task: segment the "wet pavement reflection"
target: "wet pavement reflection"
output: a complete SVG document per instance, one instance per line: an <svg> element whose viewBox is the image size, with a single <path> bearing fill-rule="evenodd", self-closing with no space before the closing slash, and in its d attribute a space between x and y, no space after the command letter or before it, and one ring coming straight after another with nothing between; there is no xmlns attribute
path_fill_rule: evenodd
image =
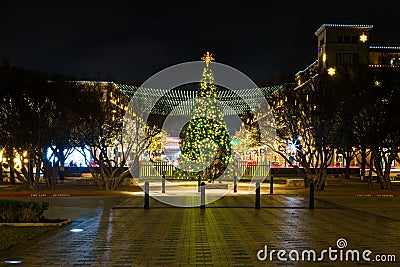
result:
<svg viewBox="0 0 400 267"><path fill-rule="evenodd" d="M349 249L371 250L375 253L389 253L400 255L398 246L400 239L399 222L390 218L346 208L325 200L316 199L316 210L308 210L308 199L302 196L274 195L261 195L261 209L254 209L254 195L245 195L227 196L207 205L206 209L172 207L151 198L149 210L143 210L143 199L140 195L111 200L105 198L102 202L86 199L86 206L91 208L89 214L76 219L71 223L55 231L53 235L37 240L34 244L9 251L2 260L2 265L8 265L3 262L5 258L17 258L24 261L17 266L186 266L191 265L206 266L351 266L359 264L374 266L373 262L331 262L327 260L318 263L292 262L282 262L277 260L264 262L257 259L257 252L267 245L269 249L280 250L304 250L311 249L319 251L335 246L338 239L345 238ZM71 232L70 229L82 229L82 232Z"/></svg>

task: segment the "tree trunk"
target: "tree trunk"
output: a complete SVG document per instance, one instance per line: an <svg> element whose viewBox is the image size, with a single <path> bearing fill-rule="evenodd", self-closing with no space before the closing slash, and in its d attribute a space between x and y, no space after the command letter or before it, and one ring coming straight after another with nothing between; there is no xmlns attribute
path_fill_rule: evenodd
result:
<svg viewBox="0 0 400 267"><path fill-rule="evenodd" d="M372 187L372 179L373 165L374 159L373 161L372 153L371 155L369 165L368 182L369 180L368 185L369 188Z"/></svg>
<svg viewBox="0 0 400 267"><path fill-rule="evenodd" d="M366 171L366 165L367 161L366 159L367 155L366 148L362 146L361 149L361 166L360 175L363 177L365 177Z"/></svg>
<svg viewBox="0 0 400 267"><path fill-rule="evenodd" d="M345 177L343 178L347 179L350 179L350 168L351 158L353 158L346 155L345 160L346 160L345 169Z"/></svg>
<svg viewBox="0 0 400 267"><path fill-rule="evenodd" d="M391 161L386 164L388 165L385 165L385 169L383 179L384 177L384 185L385 189L390 189L391 191L392 187L392 184L390 179L390 175L391 165L392 161Z"/></svg>
<svg viewBox="0 0 400 267"><path fill-rule="evenodd" d="M322 170L318 170L318 172L316 182L316 190L319 191L324 191L325 186L326 182L326 170L324 169Z"/></svg>
<svg viewBox="0 0 400 267"><path fill-rule="evenodd" d="M7 162L9 166L10 172L10 184L14 185L16 184L15 175L15 169L14 161L15 157L14 153L14 149L12 146L8 146L7 148L6 146L6 152Z"/></svg>
<svg viewBox="0 0 400 267"><path fill-rule="evenodd" d="M382 158L381 153L377 152L372 154L375 156L374 161L375 170L377 175L378 181L380 184L382 190L390 189L391 188L390 175L390 166L391 162L389 158L387 161L385 159L385 164L382 163Z"/></svg>
<svg viewBox="0 0 400 267"><path fill-rule="evenodd" d="M308 188L310 180L313 180L314 179L310 168L303 168L304 176L303 174L304 184L305 188Z"/></svg>
<svg viewBox="0 0 400 267"><path fill-rule="evenodd" d="M64 169L65 163L65 156L62 150L58 149L58 151L60 151L57 156L58 156L59 160L58 162L59 176L60 181L63 183L65 178L65 167ZM55 183L58 181L54 181Z"/></svg>
<svg viewBox="0 0 400 267"><path fill-rule="evenodd" d="M137 156L135 156L133 165L130 167L132 174L133 178L139 178L140 176L140 166L139 157Z"/></svg>
<svg viewBox="0 0 400 267"><path fill-rule="evenodd" d="M28 160L28 181L30 181L33 187L35 187L34 182L35 180L33 172L33 164L34 166L33 162L34 162L32 158L30 157Z"/></svg>
<svg viewBox="0 0 400 267"><path fill-rule="evenodd" d="M36 164L36 172L34 177L36 188L38 188L39 184L41 169L41 165L42 165L41 161L38 161Z"/></svg>
<svg viewBox="0 0 400 267"><path fill-rule="evenodd" d="M53 174L51 169L52 169L50 162L46 159L45 160L43 168L44 177L46 181L46 184L48 188L51 188L52 177L52 173Z"/></svg>

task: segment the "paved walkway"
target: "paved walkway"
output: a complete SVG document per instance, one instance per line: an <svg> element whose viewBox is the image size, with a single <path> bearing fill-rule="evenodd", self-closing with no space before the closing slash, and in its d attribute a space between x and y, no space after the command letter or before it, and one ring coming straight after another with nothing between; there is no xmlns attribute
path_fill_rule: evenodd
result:
<svg viewBox="0 0 400 267"><path fill-rule="evenodd" d="M353 208L363 202L361 198L353 197L317 197L314 210L308 210L308 198L294 195L273 195L261 194L261 209L254 209L254 194L240 192L236 194L231 193L207 205L206 209L173 207L151 198L149 210L143 210L143 194L137 194L129 197L123 196L48 198L54 208L53 215L63 214L67 216L74 214L73 222L39 239L9 251L2 257L1 262L7 259L19 259L24 262L18 266L359 266L398 266L400 259L399 245L400 241L399 220L390 209L398 206L399 198L387 198L383 201L379 198L369 198L370 203L358 210ZM319 259L321 250L337 249L337 240L344 237L340 244L347 242L347 246L342 248L342 262L338 251L336 261L330 261L326 252L321 262L300 261L303 250L315 250ZM287 258L290 251L295 250L300 253L299 261L278 261L277 251L272 254L272 261L269 257L264 261L260 261L256 254L266 246L269 254L273 250L285 250ZM380 263L363 261L361 254L365 250L371 250L370 260L374 260L376 255L387 257L394 255L398 258L396 263ZM360 258L359 262L345 261L346 250L360 250ZM368 206L383 209L388 206L386 214L369 213ZM70 232L74 229L81 229L81 232ZM263 257L264 253L260 252L258 256ZM294 251L291 256L296 257Z"/></svg>

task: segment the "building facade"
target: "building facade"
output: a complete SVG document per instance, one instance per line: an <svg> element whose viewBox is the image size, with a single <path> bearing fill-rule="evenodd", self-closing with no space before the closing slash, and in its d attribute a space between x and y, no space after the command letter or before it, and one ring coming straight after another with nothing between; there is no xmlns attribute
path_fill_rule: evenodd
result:
<svg viewBox="0 0 400 267"><path fill-rule="evenodd" d="M392 44L376 43L370 42L373 38L373 25L359 25L337 24L324 24L319 27L315 33L317 44L317 59L307 67L295 74L295 82L294 90L302 90L303 86L310 81L310 79L324 72L330 75L335 75L338 69L349 66L366 68L372 70L378 71L387 68L400 68L400 45ZM335 152L333 159L333 165L338 166L343 166L345 162L342 155ZM354 158L351 165L357 165L358 161ZM394 166L400 165L396 160Z"/></svg>
<svg viewBox="0 0 400 267"><path fill-rule="evenodd" d="M391 45L375 43L371 43L370 40L373 35L373 25L358 25L336 24L323 24L315 33L317 40L317 59L309 66L297 73L295 78L298 83L307 76L314 73L315 74L317 69L334 74L336 67L343 66L353 66L355 65L368 66L372 68L391 67L400 67L400 45Z"/></svg>

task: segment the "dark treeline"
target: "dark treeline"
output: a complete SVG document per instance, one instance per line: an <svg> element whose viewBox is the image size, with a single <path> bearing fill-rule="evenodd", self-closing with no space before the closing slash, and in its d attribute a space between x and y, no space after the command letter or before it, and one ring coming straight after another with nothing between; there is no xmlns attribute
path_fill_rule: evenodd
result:
<svg viewBox="0 0 400 267"><path fill-rule="evenodd" d="M91 158L86 160L98 168L91 170L100 188L107 189L116 189L121 185L123 178L127 176L127 171L123 169L127 160L123 153L119 153L119 158L111 157L109 152L110 148L116 149L116 145L121 144L122 120L130 100L118 90L113 83L103 82L77 82L71 77L60 75L54 75L13 66L8 62L3 60L0 64L0 147L4 152L3 156L6 160L10 173L10 181L13 185L18 181L23 183L30 189L37 189L42 174L48 187L54 187L58 179L63 179L64 165L65 160L74 148L80 148L83 155L85 148L91 152ZM16 166L14 160L17 156L20 160L20 166ZM50 150L52 157L46 157Z"/></svg>

